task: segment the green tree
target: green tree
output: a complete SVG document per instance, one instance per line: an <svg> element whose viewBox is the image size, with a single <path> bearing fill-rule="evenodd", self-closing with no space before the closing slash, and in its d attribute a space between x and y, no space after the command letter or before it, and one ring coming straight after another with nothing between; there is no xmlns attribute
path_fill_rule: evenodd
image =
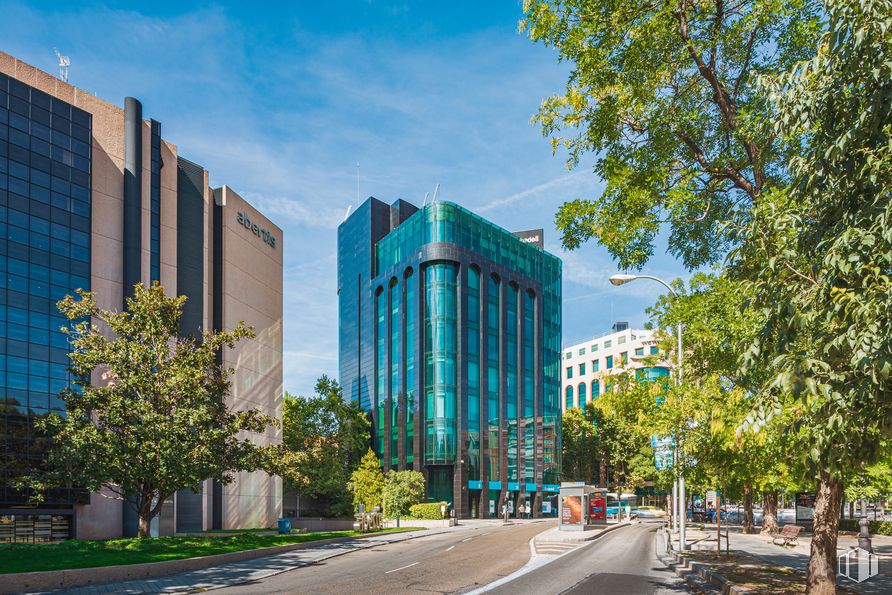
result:
<svg viewBox="0 0 892 595"><path fill-rule="evenodd" d="M411 506L424 502L425 492L425 484L424 475L417 471L398 471L390 470L386 476L383 489L383 508L385 515L389 518L409 515Z"/></svg>
<svg viewBox="0 0 892 595"><path fill-rule="evenodd" d="M818 484L808 582L808 593L834 593L837 528L845 479L855 470L876 463L892 427L892 333L888 332L892 303L892 239L889 222L892 211L892 105L889 100L892 88L892 10L885 0L827 0L826 9L829 26L816 57L786 75L762 80L778 106L777 133L800 140L803 151L789 165L795 181L786 192L775 192L755 213L744 234L749 239L734 259L740 274L753 279L755 302L765 323L746 358L748 365L770 365L775 375L772 389L761 394L758 409L750 421L758 427L793 398L803 404L801 417L793 423L807 430L811 445L807 451L810 475Z"/></svg>
<svg viewBox="0 0 892 595"><path fill-rule="evenodd" d="M353 504L356 510L362 505L370 512L375 506L382 507L382 501L385 478L379 461L373 450L370 447L361 460L359 466L352 472L348 488L353 494Z"/></svg>
<svg viewBox="0 0 892 595"><path fill-rule="evenodd" d="M294 462L289 474L286 489L295 489L308 496L325 502L325 515L336 517L351 514L353 509L351 496L347 488L351 472L359 462L369 445L370 421L357 403L348 403L343 399L342 390L336 381L324 375L317 380L314 397L294 397L286 393L283 406L283 443L290 453L295 453Z"/></svg>
<svg viewBox="0 0 892 595"><path fill-rule="evenodd" d="M598 484L600 480L600 467L603 457L601 452L602 446L598 430L594 422L594 408L588 403L585 411L578 408L571 408L562 415L562 478L566 481L583 481L590 484Z"/></svg>
<svg viewBox="0 0 892 595"><path fill-rule="evenodd" d="M752 409L752 397L770 382L770 369L763 365L741 370L738 360L759 329L758 313L747 309L751 286L723 272L694 275L687 287L677 283L678 297L660 299L650 312L661 329L684 325L686 398L697 402L691 413L705 413L697 428L706 434L698 436L693 455L701 468L710 470L703 478L706 488L727 488L726 495L737 494L744 502L744 530L749 533L753 526L753 505L756 492L761 492L763 503L763 532L777 531L777 492L796 486L793 473L802 471L802 467L793 462L794 454L802 450L802 443L795 432L789 432L777 421L791 419L788 415L780 416L757 435L741 434L737 430ZM663 337L663 343L669 351L675 348L674 337ZM696 449L708 449L709 455Z"/></svg>
<svg viewBox="0 0 892 595"><path fill-rule="evenodd" d="M635 382L627 373L611 377L612 389L586 406L592 408L592 421L599 431L599 438L612 473L613 483L619 496L644 485L646 481L657 475L653 460L653 452L650 446L650 431L649 419L656 414L657 404L656 395L660 388L660 383Z"/></svg>
<svg viewBox="0 0 892 595"><path fill-rule="evenodd" d="M134 506L139 518L139 536L148 536L150 521L160 512L163 502L180 489L198 490L202 480L212 478L229 484L235 472L261 470L277 473L287 458L280 448L255 446L250 435L263 432L277 421L257 409L233 411L226 405L232 370L220 368L215 358L223 347L233 348L240 339L253 336L253 331L241 323L231 331L205 332L200 339L178 335L184 297L166 297L163 287L137 284L122 313L99 309L92 292L79 292L79 299L68 295L57 306L75 325L68 332L72 350L70 357L74 387L63 392L67 416L49 415L42 426L53 438L49 453L50 483L58 482L97 491L104 488Z"/></svg>
<svg viewBox="0 0 892 595"><path fill-rule="evenodd" d="M521 28L534 40L555 48L573 67L564 93L544 100L535 119L555 150L562 148L569 152L568 167L575 167L590 153L596 156L594 171L606 184L599 198L567 201L559 210L556 222L566 248L575 249L592 237L609 250L622 268L639 268L653 255L655 235L668 225L670 251L692 268L719 260L737 237L726 232L728 223L740 225L768 188L784 181L788 149L770 126L772 119L766 93L753 84L753 74L778 74L813 55L819 30L819 6L815 0L743 0L735 3L722 0L657 2L633 0L526 0Z"/></svg>

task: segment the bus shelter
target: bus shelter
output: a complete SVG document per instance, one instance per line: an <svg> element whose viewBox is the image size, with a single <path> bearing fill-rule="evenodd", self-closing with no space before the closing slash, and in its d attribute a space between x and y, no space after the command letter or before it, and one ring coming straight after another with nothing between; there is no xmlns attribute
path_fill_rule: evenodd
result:
<svg viewBox="0 0 892 595"><path fill-rule="evenodd" d="M605 488L579 483L570 483L566 482L561 484L559 498L559 530L582 531L606 525L607 501L607 492Z"/></svg>

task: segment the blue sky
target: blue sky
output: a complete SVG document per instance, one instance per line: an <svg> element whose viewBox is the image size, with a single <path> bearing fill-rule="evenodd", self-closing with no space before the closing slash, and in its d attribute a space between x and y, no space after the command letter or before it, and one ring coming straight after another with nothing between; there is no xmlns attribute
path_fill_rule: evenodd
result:
<svg viewBox="0 0 892 595"><path fill-rule="evenodd" d="M228 184L281 226L285 236L285 389L294 394L309 394L319 374L337 375L336 228L357 196L357 162L359 166L359 195L390 201L401 198L417 203L439 183L441 199L455 201L511 230L545 227L546 248L564 260L564 344L605 333L614 319L641 326L647 319L645 310L659 295L659 286L641 281L616 289L606 281L616 268L604 249L591 243L569 254L561 250L553 215L564 200L597 196L602 184L591 171L593 159L570 172L529 120L542 99L563 89L569 69L550 48L534 45L517 31L521 2L382 3L376 2L294 2L285 10L282 3L251 2L232 7L208 3L23 3L0 0L0 48L51 73L57 72L54 46L71 57L70 82L120 106L126 94L141 99L145 116L160 120L164 137L178 146L181 155L207 167L213 185ZM670 279L686 273L661 245L645 272Z"/></svg>

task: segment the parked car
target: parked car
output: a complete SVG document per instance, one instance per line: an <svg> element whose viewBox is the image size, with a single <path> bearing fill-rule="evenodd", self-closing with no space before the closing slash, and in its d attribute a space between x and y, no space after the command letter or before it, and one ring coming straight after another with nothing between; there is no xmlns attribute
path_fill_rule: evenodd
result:
<svg viewBox="0 0 892 595"><path fill-rule="evenodd" d="M652 506L640 506L632 511L633 514L637 514L638 517L645 518L662 518L667 516L667 513L663 510L659 508Z"/></svg>

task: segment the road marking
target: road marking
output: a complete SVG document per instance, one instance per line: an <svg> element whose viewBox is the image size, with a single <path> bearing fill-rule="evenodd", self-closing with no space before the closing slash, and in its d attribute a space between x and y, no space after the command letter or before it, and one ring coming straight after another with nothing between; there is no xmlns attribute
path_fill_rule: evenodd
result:
<svg viewBox="0 0 892 595"><path fill-rule="evenodd" d="M451 546L444 551L448 551L447 552L452 550L455 546L456 545L453 545Z"/></svg>
<svg viewBox="0 0 892 595"><path fill-rule="evenodd" d="M466 542L474 538L475 537L469 537L463 540L462 541L462 542Z"/></svg>
<svg viewBox="0 0 892 595"><path fill-rule="evenodd" d="M411 567L418 564L420 562L414 562L414 563L395 569L388 571L384 573L387 574L391 573Z"/></svg>

